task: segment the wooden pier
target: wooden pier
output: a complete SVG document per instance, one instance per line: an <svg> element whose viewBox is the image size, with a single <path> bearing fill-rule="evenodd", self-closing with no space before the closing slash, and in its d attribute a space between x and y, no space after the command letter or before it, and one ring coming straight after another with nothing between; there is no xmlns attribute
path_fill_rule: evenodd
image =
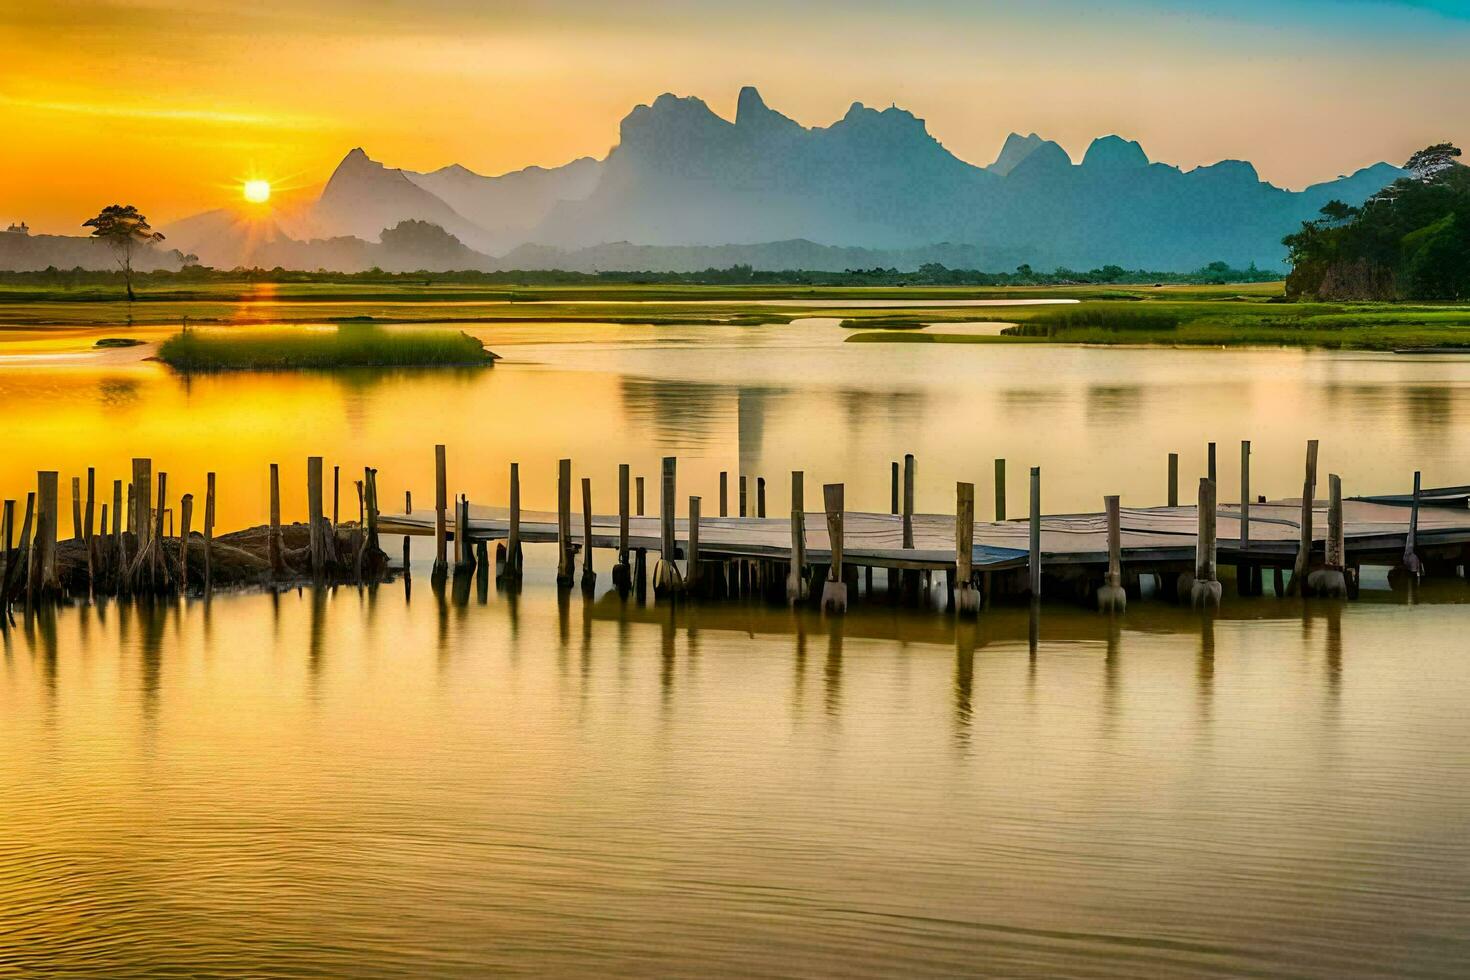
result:
<svg viewBox="0 0 1470 980"><path fill-rule="evenodd" d="M1100 493L1098 513L1044 514L1041 469L1030 468L1026 516L1006 518L1005 460L996 460L995 520L976 520L975 485L958 482L946 511L918 511L914 456L890 463L891 511L849 510L843 483L809 488L800 470L786 480L737 474L738 513L731 515L731 474L721 472L712 515L699 494L680 496L677 459L665 457L655 479L657 515L646 514L645 478L620 465L617 488L598 488L565 458L556 466L557 511L529 511L520 506L520 466L508 464L504 509L474 504L469 493L449 493L447 448L434 447L434 507L416 510L406 492L401 515L380 510L376 469L363 468L357 523L339 523L340 467L333 467L331 510L326 507L324 462L314 455L305 462L309 523L282 526L279 465L270 463L269 522L261 527L217 537L214 474L207 475L200 534L192 494L179 497L180 534L174 538L167 477L146 458L134 459L131 482L113 481L111 509L98 497L95 471L70 479L72 538L60 540L59 473L44 470L24 502L23 523L14 500L6 500L0 520L0 621L13 605L107 595L208 593L223 571L229 585L371 583L391 573L380 536L404 535L403 572L408 572L408 536L434 537L433 585L439 590L453 574L456 596L476 577L484 589L492 573L512 588L525 572L524 545L553 545L557 586L595 591L594 551L611 551L610 580L618 592L645 595L650 586L648 552L655 552L650 585L655 595L673 600L757 597L843 613L850 603L878 596L908 604L933 604L936 576L944 577L943 602L964 615L1010 599L1080 601L1112 614L1145 595L1212 609L1224 600L1220 569L1233 569L1236 595L1262 595L1269 570L1273 594L1355 599L1363 566L1387 567L1391 585L1414 584L1425 576L1460 576L1470 567L1470 487L1423 489L1415 472L1411 492L1345 497L1340 477L1328 474L1326 500L1318 497L1317 443L1308 443L1301 497L1276 499L1250 496L1250 443L1241 443L1240 501L1220 502L1216 478L1201 477L1193 501L1180 502L1178 454L1169 454L1166 505L1140 506ZM768 485L779 501L790 488L788 513L767 515ZM618 501L616 513L596 513L597 499Z"/></svg>

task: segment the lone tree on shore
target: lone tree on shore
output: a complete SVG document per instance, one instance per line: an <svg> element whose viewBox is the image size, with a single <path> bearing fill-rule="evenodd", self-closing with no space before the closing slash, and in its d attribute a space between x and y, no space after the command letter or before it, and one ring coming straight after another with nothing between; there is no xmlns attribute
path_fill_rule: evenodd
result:
<svg viewBox="0 0 1470 980"><path fill-rule="evenodd" d="M165 236L152 230L145 217L132 205L112 205L103 208L99 215L84 222L83 227L92 227L91 237L104 241L113 249L117 261L124 274L128 301L133 301L135 296L132 284L132 258L134 249L163 241Z"/></svg>

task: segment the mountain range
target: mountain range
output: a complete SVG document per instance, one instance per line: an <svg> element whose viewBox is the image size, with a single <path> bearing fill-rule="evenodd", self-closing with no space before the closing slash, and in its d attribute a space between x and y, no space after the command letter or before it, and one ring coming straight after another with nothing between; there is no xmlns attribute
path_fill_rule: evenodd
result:
<svg viewBox="0 0 1470 980"><path fill-rule="evenodd" d="M754 88L741 89L734 121L721 118L699 99L665 94L623 118L618 144L603 159L583 158L555 168L534 167L498 176L482 176L456 164L426 173L386 167L359 148L347 153L294 233L253 225L243 232L229 215L199 216L173 228L169 240L214 266L267 261L283 254L308 268L333 267L333 254L368 254L347 239L371 243L402 220L437 224L480 258L479 268L533 267L515 261L554 261L579 267L587 255L627 254L677 263L679 249L800 242L828 245L834 261L852 249L915 253L940 243L956 243L998 261L1085 268L1109 264L1169 271L1194 269L1219 259L1238 267L1282 268L1285 252L1280 240L1332 198L1357 205L1403 173L1385 162L1294 192L1263 182L1250 162L1229 160L1188 170L1151 160L1139 143L1111 134L1094 139L1078 164L1056 141L1011 133L994 163L982 167L959 159L930 134L923 119L895 106L879 110L856 103L831 126L809 128L768 107Z"/></svg>

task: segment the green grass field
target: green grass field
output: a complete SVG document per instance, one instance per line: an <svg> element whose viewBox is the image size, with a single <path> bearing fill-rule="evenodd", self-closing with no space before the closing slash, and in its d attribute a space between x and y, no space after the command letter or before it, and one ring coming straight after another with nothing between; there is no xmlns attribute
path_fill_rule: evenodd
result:
<svg viewBox="0 0 1470 980"><path fill-rule="evenodd" d="M250 370L312 370L359 367L489 366L495 358L480 341L457 331L430 329L387 330L373 325L346 324L328 329L288 328L265 330L192 330L177 334L160 344L158 358L177 370L187 372Z"/></svg>
<svg viewBox="0 0 1470 980"><path fill-rule="evenodd" d="M1033 342L1183 346L1257 345L1363 349L1470 347L1470 305L1284 303L1281 284L1125 286L965 287L871 287L616 285L607 284L506 287L411 281L258 283L241 279L148 286L135 304L120 300L113 289L0 285L0 326L16 329L190 325L270 326L311 324L596 323L743 327L785 323L804 317L830 317L853 329L850 342L951 343ZM1017 324L1001 337L930 333L914 325L979 321ZM925 302L958 299L1071 299L1077 304L993 308L925 306ZM842 301L903 300L903 308L841 306ZM805 299L839 303L816 310L796 305Z"/></svg>

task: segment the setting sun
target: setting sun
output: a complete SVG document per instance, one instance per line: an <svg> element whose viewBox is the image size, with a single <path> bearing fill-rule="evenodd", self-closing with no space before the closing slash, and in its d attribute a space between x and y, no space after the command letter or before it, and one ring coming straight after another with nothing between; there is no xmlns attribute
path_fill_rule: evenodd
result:
<svg viewBox="0 0 1470 980"><path fill-rule="evenodd" d="M243 185L243 195L246 200L253 203L263 203L269 200L271 193L271 187L269 181L255 179L245 181Z"/></svg>

